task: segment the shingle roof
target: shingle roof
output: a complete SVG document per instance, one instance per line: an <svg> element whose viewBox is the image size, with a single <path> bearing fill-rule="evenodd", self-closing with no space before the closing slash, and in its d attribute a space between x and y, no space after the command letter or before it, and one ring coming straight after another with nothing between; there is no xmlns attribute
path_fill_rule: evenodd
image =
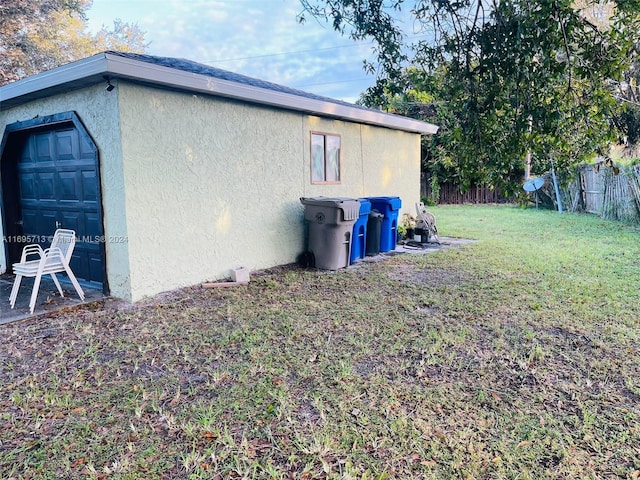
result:
<svg viewBox="0 0 640 480"><path fill-rule="evenodd" d="M143 54L113 51L107 51L106 53L161 66L172 68L192 73L208 76L214 78L266 89L278 92L331 103L352 107L357 107L366 110L371 109L351 103L311 93L236 73L186 59L178 58L155 56Z"/></svg>
<svg viewBox="0 0 640 480"><path fill-rule="evenodd" d="M0 87L0 111L28 102L77 89L85 88L103 82L107 79L120 79L161 88L229 98L250 103L301 112L313 115L423 134L435 134L439 128L435 125L403 116L387 113L231 72L189 60L140 54L107 51Z"/></svg>

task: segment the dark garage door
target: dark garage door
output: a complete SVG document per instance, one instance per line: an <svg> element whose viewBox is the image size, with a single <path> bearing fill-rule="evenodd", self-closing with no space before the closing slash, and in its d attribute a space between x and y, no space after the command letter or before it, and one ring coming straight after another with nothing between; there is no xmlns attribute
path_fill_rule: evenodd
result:
<svg viewBox="0 0 640 480"><path fill-rule="evenodd" d="M66 228L75 230L78 238L71 264L72 269L79 280L86 285L102 288L104 275L103 254L103 233L97 151L91 139L72 124L62 126L43 128L23 133L15 150L17 161L14 173L17 182L15 195L19 210L16 214L24 237L41 240L52 235L56 228ZM49 243L40 241L44 246Z"/></svg>

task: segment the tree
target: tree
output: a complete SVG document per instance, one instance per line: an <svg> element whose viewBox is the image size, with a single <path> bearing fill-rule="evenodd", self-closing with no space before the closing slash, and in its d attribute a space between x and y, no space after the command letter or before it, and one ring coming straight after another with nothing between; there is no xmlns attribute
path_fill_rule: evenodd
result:
<svg viewBox="0 0 640 480"><path fill-rule="evenodd" d="M364 94L363 100L366 105L392 105L394 101L411 100L411 92L420 91L432 97L441 131L436 137L428 140L430 169L453 177L464 188L476 182L515 191L524 171L524 159L527 152L532 152L535 172L546 171L552 159L556 167L567 168L603 148L616 134L612 119L619 107L611 85L627 68L638 26L640 3L636 0L617 0L605 14L612 15L603 22L594 22L586 9L592 6L586 2L581 6L570 0L416 0L409 2L402 0L301 0L306 13L331 20L335 29L356 39L372 39L376 45L377 65L367 67L382 72L375 85ZM409 44L397 18L407 14L415 30L427 38Z"/></svg>
<svg viewBox="0 0 640 480"><path fill-rule="evenodd" d="M130 25L116 20L112 31L104 28L95 35L87 34L85 13L91 4L91 0L1 0L0 5L0 85L88 56L103 50L114 49L125 51L143 52L147 46L144 40L144 33L135 25Z"/></svg>
<svg viewBox="0 0 640 480"><path fill-rule="evenodd" d="M630 62L631 66L625 73L620 81L615 86L617 97L624 104L621 112L617 115L615 119L621 133L621 139L627 148L627 152L637 157L640 152L640 60L637 55L640 50L640 40L636 45L633 56Z"/></svg>

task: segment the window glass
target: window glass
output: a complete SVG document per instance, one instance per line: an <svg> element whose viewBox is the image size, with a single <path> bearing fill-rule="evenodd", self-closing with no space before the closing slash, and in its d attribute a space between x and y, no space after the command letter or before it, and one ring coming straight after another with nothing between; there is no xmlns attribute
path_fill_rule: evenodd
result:
<svg viewBox="0 0 640 480"><path fill-rule="evenodd" d="M325 182L325 156L324 135L312 134L311 151L312 173L312 182Z"/></svg>
<svg viewBox="0 0 640 480"><path fill-rule="evenodd" d="M312 183L336 183L340 182L341 170L340 158L341 150L341 137L338 135L325 134L311 132L311 175Z"/></svg>
<svg viewBox="0 0 640 480"><path fill-rule="evenodd" d="M327 134L326 139L326 181L333 182L340 180L340 143L341 137Z"/></svg>

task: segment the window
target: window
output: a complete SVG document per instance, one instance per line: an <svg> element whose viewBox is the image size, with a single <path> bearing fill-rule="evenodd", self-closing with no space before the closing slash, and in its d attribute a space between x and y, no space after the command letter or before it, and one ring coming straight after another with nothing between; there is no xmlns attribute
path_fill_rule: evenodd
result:
<svg viewBox="0 0 640 480"><path fill-rule="evenodd" d="M340 183L340 161L341 139L340 135L335 135L311 132L311 175L312 183Z"/></svg>

